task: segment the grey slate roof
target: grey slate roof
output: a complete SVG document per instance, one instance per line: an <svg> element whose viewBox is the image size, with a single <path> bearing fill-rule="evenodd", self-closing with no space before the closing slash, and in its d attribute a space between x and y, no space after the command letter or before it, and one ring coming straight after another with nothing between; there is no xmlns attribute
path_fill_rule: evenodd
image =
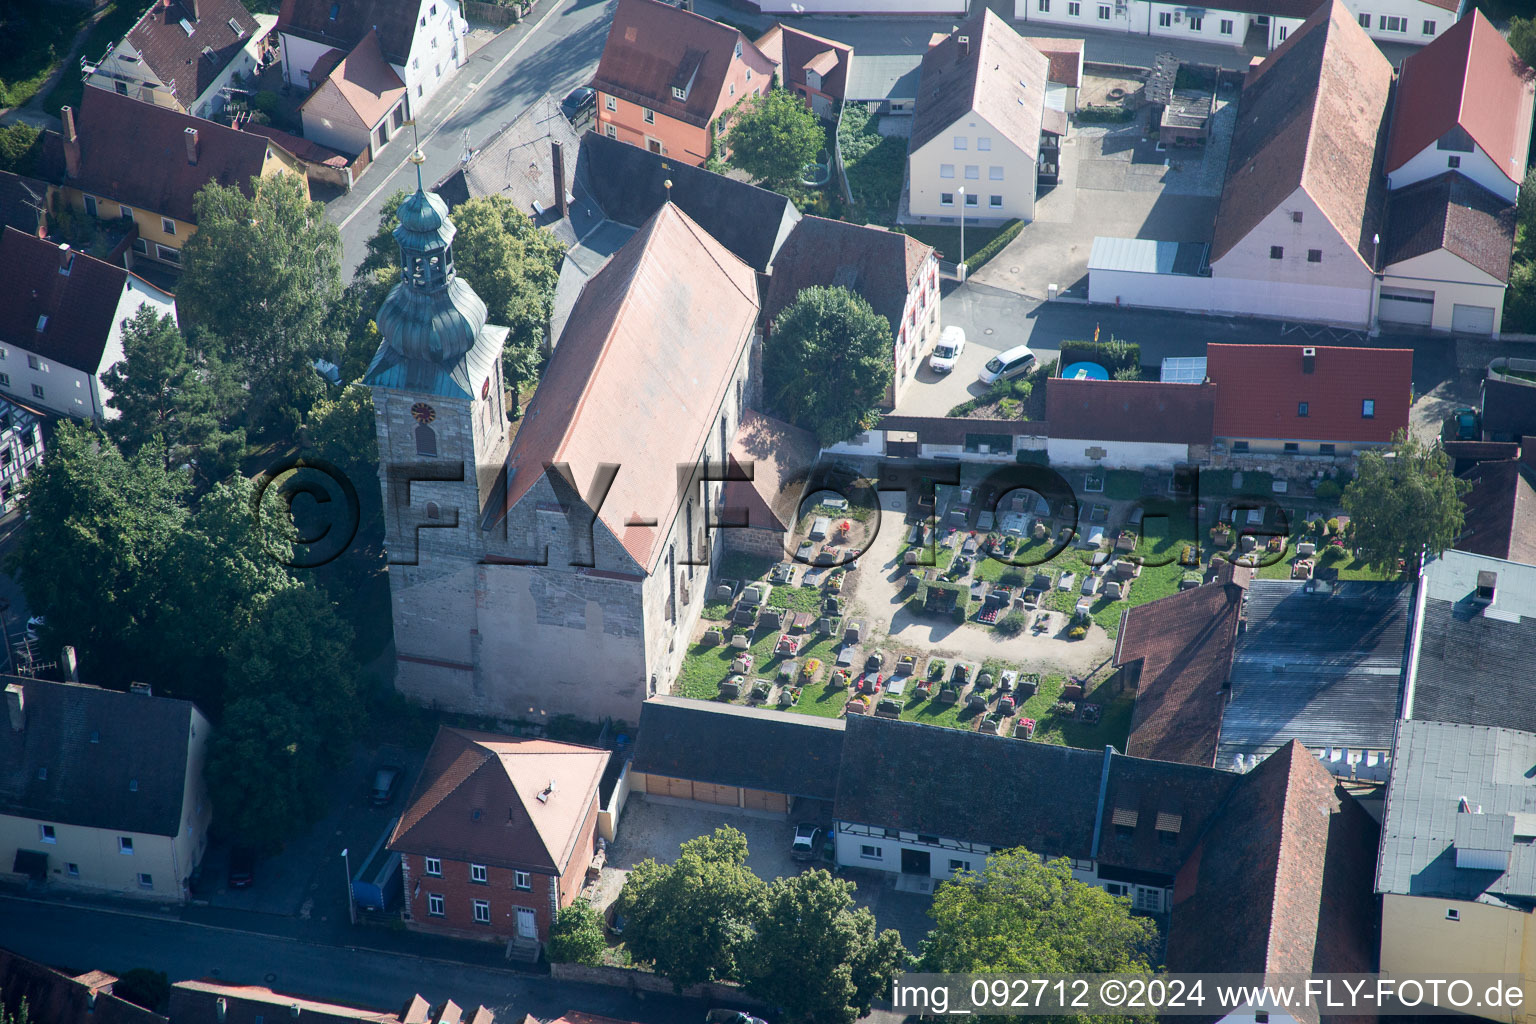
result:
<svg viewBox="0 0 1536 1024"><path fill-rule="evenodd" d="M1392 763L1376 882L1377 892L1510 903L1528 910L1536 906L1536 843L1525 841L1536 828L1536 784L1531 773L1536 761L1536 733L1466 724L1406 721L1401 724ZM1457 841L1476 849L1490 849L1484 843L1496 842L1509 852L1506 870L1457 867ZM1459 811L1463 797L1470 811Z"/></svg>
<svg viewBox="0 0 1536 1024"><path fill-rule="evenodd" d="M1104 753L895 720L856 716L847 720L834 812L836 819L1003 847L1023 846L1044 856L1091 857L1095 818L1103 770Z"/></svg>
<svg viewBox="0 0 1536 1024"><path fill-rule="evenodd" d="M649 774L826 800L834 798L844 738L844 720L798 715L671 696L657 696L643 703L631 769Z"/></svg>
<svg viewBox="0 0 1536 1024"><path fill-rule="evenodd" d="M1536 674L1531 667L1536 645L1536 566L1450 549L1426 566L1423 578L1422 623L1410 660L1406 714L1416 719L1536 731ZM1472 601L1480 571L1497 573L1494 604L1483 609Z"/></svg>
<svg viewBox="0 0 1536 1024"><path fill-rule="evenodd" d="M1232 768L1238 755L1266 756L1294 737L1311 749L1338 747L1383 751L1390 748L1398 707L1409 617L1410 588L1401 583L1349 581L1334 583L1255 579L1248 588L1246 627L1238 635L1230 676L1232 696L1224 714L1216 761L1218 768Z"/></svg>
<svg viewBox="0 0 1536 1024"><path fill-rule="evenodd" d="M0 718L0 813L45 822L173 837L181 827L189 744L193 728L207 728L206 722L189 701L131 694L82 685L0 675L0 687L16 683L23 691L25 726L20 732L12 730L8 719Z"/></svg>

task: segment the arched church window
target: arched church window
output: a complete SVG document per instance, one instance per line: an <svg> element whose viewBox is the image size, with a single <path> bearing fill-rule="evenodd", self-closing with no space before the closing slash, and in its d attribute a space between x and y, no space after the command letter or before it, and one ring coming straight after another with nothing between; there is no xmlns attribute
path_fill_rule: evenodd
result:
<svg viewBox="0 0 1536 1024"><path fill-rule="evenodd" d="M434 457L438 454L435 431L429 426L424 423L418 425L415 429L415 438L417 455Z"/></svg>
<svg viewBox="0 0 1536 1024"><path fill-rule="evenodd" d="M425 512L427 519L436 520L440 519L440 508L436 502L428 502L425 508Z"/></svg>

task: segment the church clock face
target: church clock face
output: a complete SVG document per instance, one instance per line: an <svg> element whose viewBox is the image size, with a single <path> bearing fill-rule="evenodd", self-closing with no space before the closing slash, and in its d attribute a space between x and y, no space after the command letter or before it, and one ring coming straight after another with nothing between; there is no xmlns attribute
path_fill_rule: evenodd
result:
<svg viewBox="0 0 1536 1024"><path fill-rule="evenodd" d="M436 417L435 409L426 403L422 402L418 402L411 407L411 414L416 421L423 425L431 423Z"/></svg>

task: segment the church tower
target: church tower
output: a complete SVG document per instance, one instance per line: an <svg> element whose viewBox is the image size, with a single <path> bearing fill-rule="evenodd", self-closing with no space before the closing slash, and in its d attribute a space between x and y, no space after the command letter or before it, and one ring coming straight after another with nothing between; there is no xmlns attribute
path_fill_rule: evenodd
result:
<svg viewBox="0 0 1536 1024"><path fill-rule="evenodd" d="M475 571L483 557L482 517L491 502L508 454L508 427L500 363L508 327L488 324L486 304L454 270L454 229L445 202L421 186L422 153L418 150L409 158L417 165L418 189L401 204L393 236L399 247L401 276L375 316L382 342L363 379L374 399L397 652L400 656L398 687L413 695L433 700L434 691L463 687L465 679L410 678L412 652L433 652L430 662L451 667L449 677L472 671Z"/></svg>

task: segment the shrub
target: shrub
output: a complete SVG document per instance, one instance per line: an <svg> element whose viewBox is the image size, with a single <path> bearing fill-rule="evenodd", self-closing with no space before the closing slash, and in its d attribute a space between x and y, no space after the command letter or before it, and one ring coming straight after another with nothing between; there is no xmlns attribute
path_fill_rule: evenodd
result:
<svg viewBox="0 0 1536 1024"><path fill-rule="evenodd" d="M0 171L8 171L24 175L32 174L42 147L42 132L33 126L20 121L0 129Z"/></svg>
<svg viewBox="0 0 1536 1024"><path fill-rule="evenodd" d="M1027 623L1027 617L1021 612L1016 611L1000 618L995 624L994 628L1000 633L1007 636L1015 636L1020 634L1024 629Z"/></svg>
<svg viewBox="0 0 1536 1024"><path fill-rule="evenodd" d="M588 900L578 899L570 905L560 910L549 931L548 954L552 962L597 965L606 946L601 917Z"/></svg>
<svg viewBox="0 0 1536 1024"><path fill-rule="evenodd" d="M1002 572L999 577L998 582L1000 585L1013 587L1018 586L1022 586L1026 582L1024 574L1017 569L1009 569Z"/></svg>
<svg viewBox="0 0 1536 1024"><path fill-rule="evenodd" d="M1132 111L1124 107L1116 105L1087 105L1078 107L1077 118L1080 123L1123 123L1132 120L1134 115Z"/></svg>
<svg viewBox="0 0 1536 1024"><path fill-rule="evenodd" d="M270 90L260 90L252 99L252 104L256 109L270 118L275 116L280 106L280 100L277 94Z"/></svg>
<svg viewBox="0 0 1536 1024"><path fill-rule="evenodd" d="M968 616L968 607L964 604L957 604L952 611L952 617L954 622L958 624L964 624Z"/></svg>
<svg viewBox="0 0 1536 1024"><path fill-rule="evenodd" d="M1340 486L1332 480L1322 480L1315 489L1315 495L1319 500L1333 502L1339 499L1342 492Z"/></svg>
<svg viewBox="0 0 1536 1024"><path fill-rule="evenodd" d="M1340 528L1339 520L1336 517L1328 518L1327 524L1327 528L1329 535L1338 535Z"/></svg>
<svg viewBox="0 0 1536 1024"><path fill-rule="evenodd" d="M966 262L968 273L979 269L994 257L1019 234L1023 226L1022 221L1016 219L1008 221L993 239L974 253Z"/></svg>
<svg viewBox="0 0 1536 1024"><path fill-rule="evenodd" d="M1087 631L1084 626L1075 626L1069 633L1069 639L1074 640L1080 640L1086 637Z"/></svg>
<svg viewBox="0 0 1536 1024"><path fill-rule="evenodd" d="M1001 415L1006 418L1016 418L1022 411L1022 403L1016 399L1010 398L1004 398L998 402L998 410Z"/></svg>
<svg viewBox="0 0 1536 1024"><path fill-rule="evenodd" d="M1139 381L1143 375L1140 366L1122 366L1114 370L1113 375L1113 379L1117 381Z"/></svg>

